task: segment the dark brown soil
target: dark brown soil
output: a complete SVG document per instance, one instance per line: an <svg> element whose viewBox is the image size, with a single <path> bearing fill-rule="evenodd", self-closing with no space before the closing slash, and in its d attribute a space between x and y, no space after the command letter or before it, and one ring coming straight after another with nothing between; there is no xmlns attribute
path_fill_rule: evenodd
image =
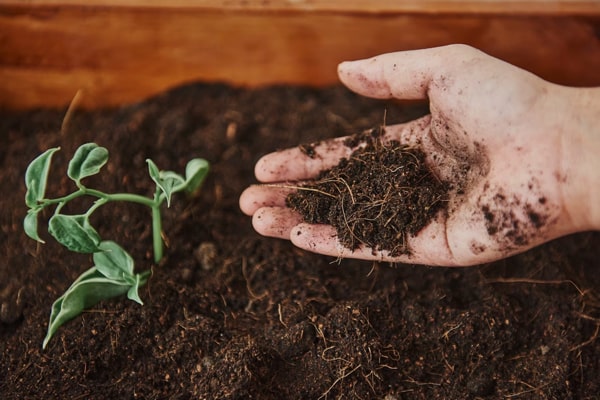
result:
<svg viewBox="0 0 600 400"><path fill-rule="evenodd" d="M423 107L392 105L356 97L343 88L311 89L287 87L246 90L217 85L190 85L142 103L118 109L75 113L63 135L60 127L65 110L43 110L19 114L4 113L0 119L0 179L3 197L0 213L0 241L3 251L0 261L0 398L5 399L372 399L593 399L600 393L600 277L600 234L584 233L558 240L501 262L465 269L377 264L324 257L298 250L287 242L258 236L238 207L238 195L254 181L253 164L264 152L362 131L380 124L386 106L388 125L423 114ZM89 185L107 190L152 194L145 159L152 158L160 168L181 171L191 157L205 157L213 166L202 192L194 197L176 196L165 214L163 227L169 244L164 261L153 267L148 210L136 206L112 204L101 209L93 221L103 238L114 239L132 253L140 270L152 267L153 276L140 293L145 306L123 299L105 301L62 327L43 352L41 348L51 304L91 262L90 256L70 254L46 235L43 247L23 235L21 221L25 214L23 174L29 161L47 148L60 145L51 174L55 178L47 191L59 195L73 189L65 174L66 163L75 149L90 140L108 148L112 154L104 174L89 179Z"/></svg>
<svg viewBox="0 0 600 400"><path fill-rule="evenodd" d="M395 141L384 144L380 137L385 133L382 127L353 135L345 142L350 149L362 144L347 158L342 159L338 165L319 174L317 178L302 185L301 189L288 195L286 202L288 206L301 214L305 222L331 225L335 227L339 241L352 251L363 244L375 250L388 250L392 256L410 254L411 250L406 241L407 236L414 236L431 221L438 211L446 206L450 185L443 182L425 164L425 154L418 149L410 148Z"/></svg>

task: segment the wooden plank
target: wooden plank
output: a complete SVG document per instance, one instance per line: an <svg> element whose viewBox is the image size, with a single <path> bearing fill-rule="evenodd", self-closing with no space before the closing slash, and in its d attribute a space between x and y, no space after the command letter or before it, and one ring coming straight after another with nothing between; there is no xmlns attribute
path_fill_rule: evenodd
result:
<svg viewBox="0 0 600 400"><path fill-rule="evenodd" d="M552 15L598 15L600 11L600 1L595 0L429 0L271 0L114 0L0 0L0 4L47 6L121 7L147 7L167 9L172 8L198 9L224 11L313 11L343 13L355 12L362 13L453 13L466 14L470 13L519 14Z"/></svg>
<svg viewBox="0 0 600 400"><path fill-rule="evenodd" d="M467 43L558 83L577 85L600 85L600 17L578 17L398 14L379 15L366 13L260 12L207 11L202 9L153 8L74 7L0 7L0 108L21 108L67 105L78 90L83 90L82 103L84 107L103 107L137 101L179 84L196 80L215 81L254 86L277 83L323 85L337 82L336 66L340 61L361 58L392 51L436 46L453 43Z"/></svg>

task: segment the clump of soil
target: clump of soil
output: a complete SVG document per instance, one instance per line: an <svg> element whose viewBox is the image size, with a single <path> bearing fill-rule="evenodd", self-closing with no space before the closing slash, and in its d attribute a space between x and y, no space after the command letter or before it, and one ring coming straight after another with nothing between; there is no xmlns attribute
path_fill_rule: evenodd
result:
<svg viewBox="0 0 600 400"><path fill-rule="evenodd" d="M425 163L425 155L421 150L403 145L397 141L383 142L384 128L375 128L364 134L353 136L346 141L347 146L354 147L362 142L365 146L360 146L347 158L342 159L335 167L321 172L316 179L308 182L287 197L287 205L301 214L305 222L331 225L335 227L339 240L343 245L352 250L364 245L374 250L388 250L392 256L411 253L406 238L415 235L432 220L447 204L449 185L439 179Z"/></svg>

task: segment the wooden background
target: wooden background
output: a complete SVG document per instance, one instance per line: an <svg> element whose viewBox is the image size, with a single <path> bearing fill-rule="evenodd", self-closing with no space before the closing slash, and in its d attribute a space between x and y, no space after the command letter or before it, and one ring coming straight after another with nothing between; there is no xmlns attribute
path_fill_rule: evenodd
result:
<svg viewBox="0 0 600 400"><path fill-rule="evenodd" d="M582 86L600 86L600 1L482 1L301 0L249 0L245 1L169 0L78 0L0 0L0 108L19 109L44 106L65 107L80 90L81 106L89 108L112 106L137 101L179 84L199 80L254 86L277 83L323 85L337 82L336 67L340 61L367 57L386 52L436 46L453 43L467 43L557 83Z"/></svg>

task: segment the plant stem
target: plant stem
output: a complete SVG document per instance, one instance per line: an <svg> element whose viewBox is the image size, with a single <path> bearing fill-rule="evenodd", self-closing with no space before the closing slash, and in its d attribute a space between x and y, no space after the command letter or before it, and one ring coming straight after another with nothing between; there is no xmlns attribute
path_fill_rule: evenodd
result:
<svg viewBox="0 0 600 400"><path fill-rule="evenodd" d="M162 225L160 210L160 206L162 201L158 187L154 197L153 205L151 206L152 214L152 230L153 238L154 260L157 264L162 258L163 254Z"/></svg>
<svg viewBox="0 0 600 400"><path fill-rule="evenodd" d="M42 204L43 207L58 203L59 207L76 198L86 195L92 196L99 199L87 212L88 217L100 206L112 201L122 201L140 204L149 207L152 213L152 232L153 240L154 260L157 264L162 258L163 254L162 225L160 207L165 198L158 187L153 199L141 195L126 193L105 193L95 189L91 189L81 185L78 190L68 195L59 198L51 199L45 199Z"/></svg>
<svg viewBox="0 0 600 400"><path fill-rule="evenodd" d="M158 202L156 196L154 200L147 197L135 194L125 193L117 193L109 194L93 189L84 188L84 194L85 194L105 199L108 201L124 201L136 203L140 204L145 205L151 208L155 206Z"/></svg>
<svg viewBox="0 0 600 400"><path fill-rule="evenodd" d="M90 189L82 186L80 189L68 195L53 199L44 199L42 205L46 206L63 202L68 202L76 198L86 195L88 195L109 201L126 201L140 204L153 208L157 202L157 199L160 204L160 198L151 199L147 197L135 194L123 193L115 193L109 194L94 189Z"/></svg>

